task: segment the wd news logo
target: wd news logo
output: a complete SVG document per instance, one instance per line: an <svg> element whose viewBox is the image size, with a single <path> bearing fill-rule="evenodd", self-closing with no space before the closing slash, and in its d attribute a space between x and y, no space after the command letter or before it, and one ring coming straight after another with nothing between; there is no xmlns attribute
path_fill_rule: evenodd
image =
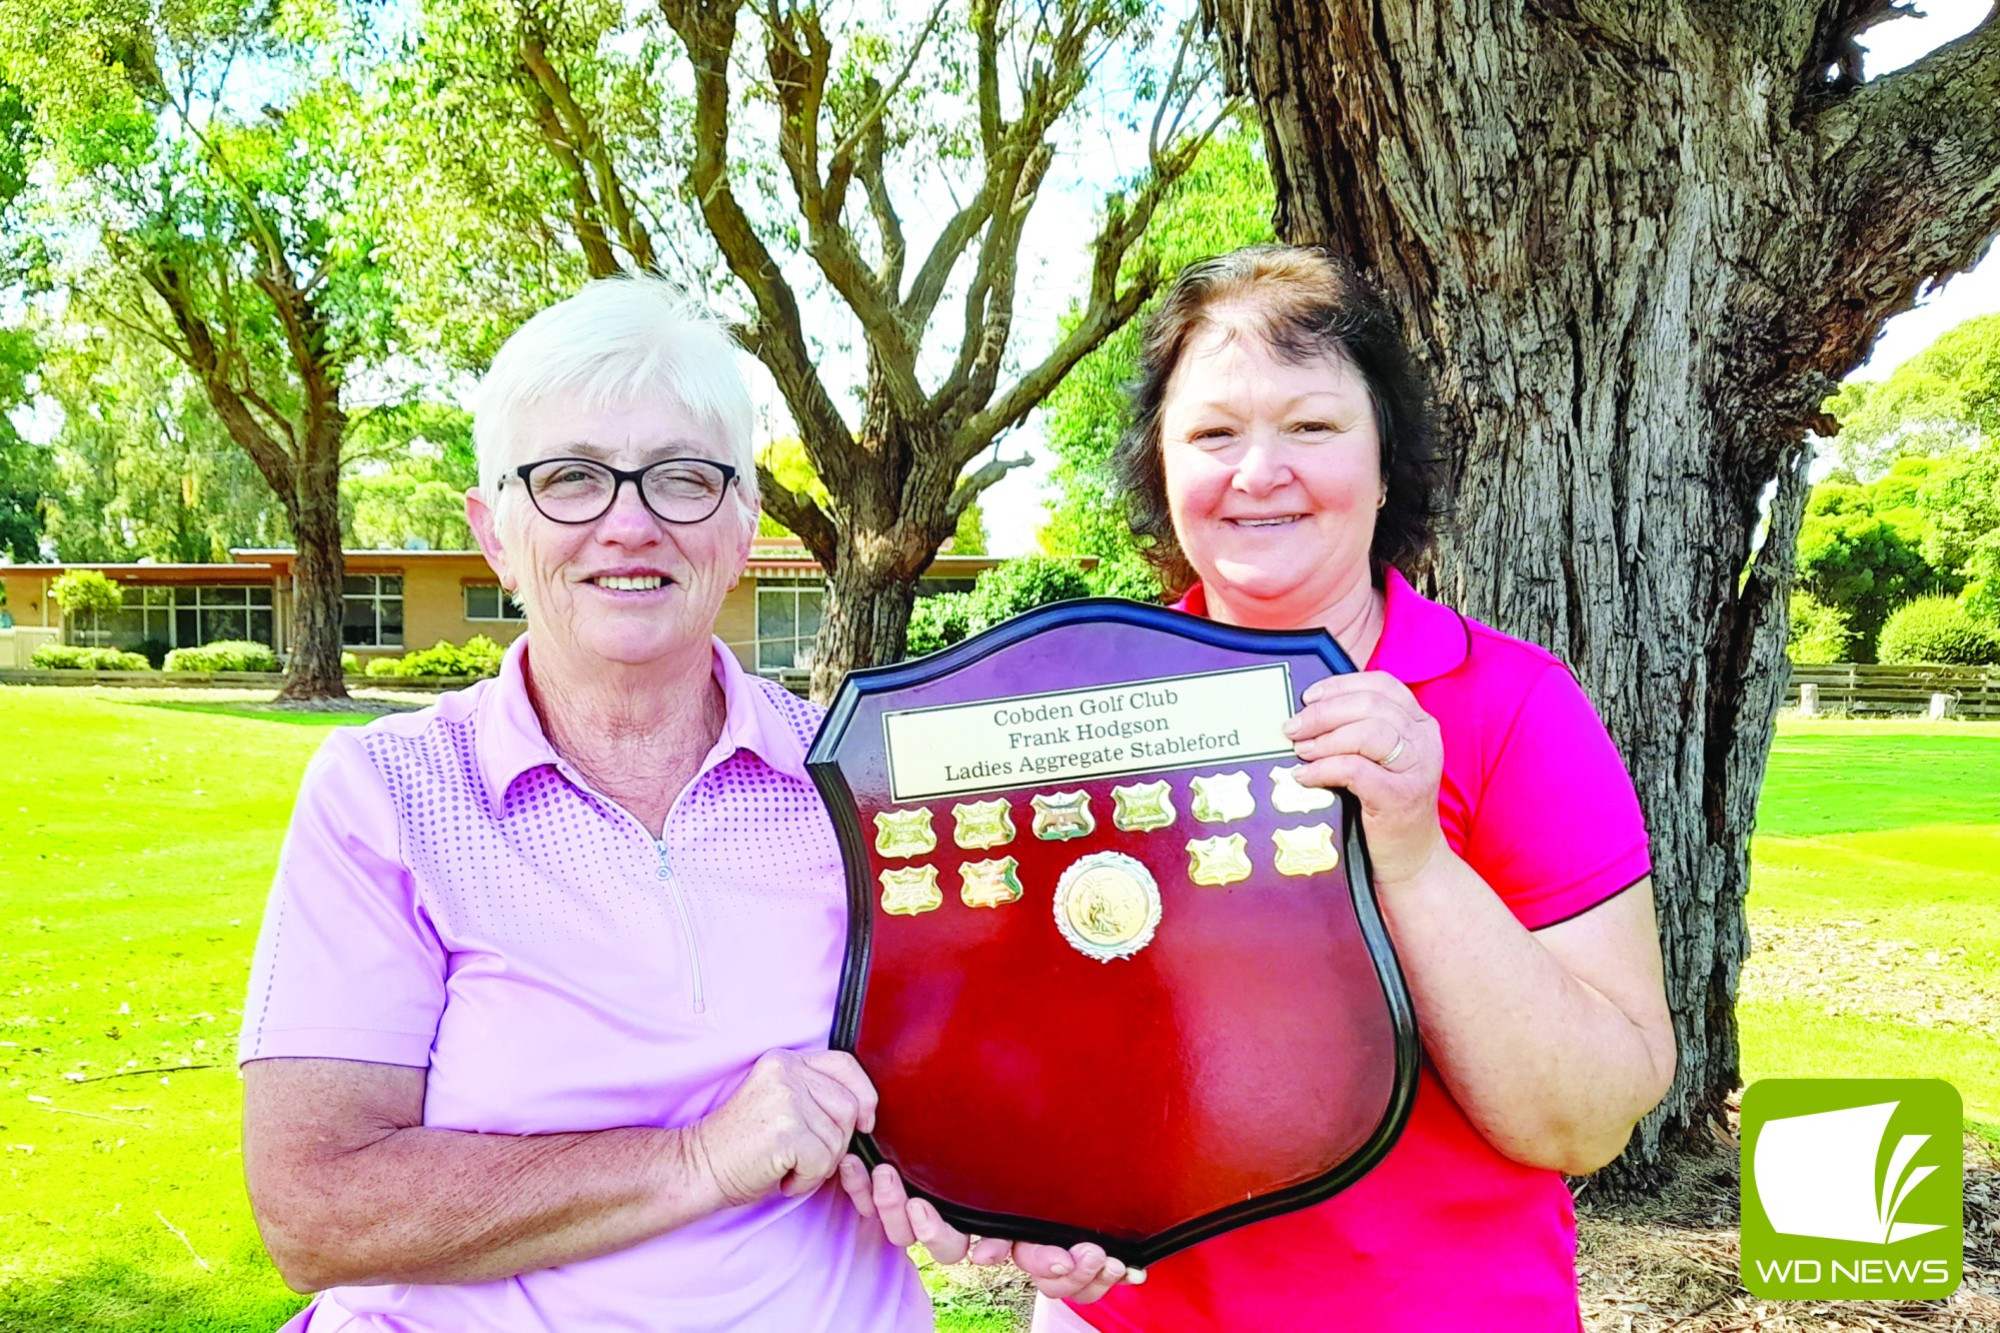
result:
<svg viewBox="0 0 2000 1333"><path fill-rule="evenodd" d="M1961 1281L1963 1226L1962 1104L1956 1090L1941 1080L1766 1079L1747 1088L1742 1103L1742 1282L1751 1293L1770 1299L1938 1299L1951 1295Z"/></svg>

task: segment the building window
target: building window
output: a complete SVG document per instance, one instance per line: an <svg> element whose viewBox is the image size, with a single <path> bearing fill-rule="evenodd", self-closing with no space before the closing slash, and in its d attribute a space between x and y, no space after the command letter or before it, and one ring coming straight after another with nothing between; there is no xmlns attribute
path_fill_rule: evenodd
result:
<svg viewBox="0 0 2000 1333"><path fill-rule="evenodd" d="M273 591L270 586L196 586L124 587L122 609L97 617L95 625L67 621L69 642L134 649L149 645L165 650L182 647L196 647L223 640L247 640L274 646Z"/></svg>
<svg viewBox="0 0 2000 1333"><path fill-rule="evenodd" d="M344 581L343 645L349 647L400 647L403 643L403 581L400 575L348 575Z"/></svg>
<svg viewBox="0 0 2000 1333"><path fill-rule="evenodd" d="M465 617L468 621L526 622L525 610L497 584L489 584L467 584L463 586Z"/></svg>
<svg viewBox="0 0 2000 1333"><path fill-rule="evenodd" d="M824 581L817 577L786 579L760 575L756 589L757 670L762 674L811 669L814 642L820 626L824 597Z"/></svg>

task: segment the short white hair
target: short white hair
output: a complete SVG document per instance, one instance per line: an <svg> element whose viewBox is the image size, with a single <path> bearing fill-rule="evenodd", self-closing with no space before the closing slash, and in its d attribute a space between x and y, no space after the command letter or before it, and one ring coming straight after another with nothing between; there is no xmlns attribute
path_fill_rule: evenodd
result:
<svg viewBox="0 0 2000 1333"><path fill-rule="evenodd" d="M506 470L514 422L526 409L557 394L576 393L591 407L626 404L662 395L721 430L738 473L739 494L746 506L755 506L759 494L752 440L754 406L738 360L743 353L719 318L672 284L655 276L594 279L572 296L535 314L505 341L471 398L479 483L494 498Z"/></svg>

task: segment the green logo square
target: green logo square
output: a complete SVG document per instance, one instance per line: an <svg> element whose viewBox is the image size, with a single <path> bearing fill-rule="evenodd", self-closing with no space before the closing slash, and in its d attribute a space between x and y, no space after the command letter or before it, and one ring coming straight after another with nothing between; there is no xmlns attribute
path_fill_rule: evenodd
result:
<svg viewBox="0 0 2000 1333"><path fill-rule="evenodd" d="M1749 1086L1742 1099L1741 1172L1741 1278L1746 1289L1760 1297L1786 1299L1939 1299L1950 1295L1961 1282L1963 1242L1962 1102L1956 1090L1943 1080L1839 1079L1764 1079Z"/></svg>

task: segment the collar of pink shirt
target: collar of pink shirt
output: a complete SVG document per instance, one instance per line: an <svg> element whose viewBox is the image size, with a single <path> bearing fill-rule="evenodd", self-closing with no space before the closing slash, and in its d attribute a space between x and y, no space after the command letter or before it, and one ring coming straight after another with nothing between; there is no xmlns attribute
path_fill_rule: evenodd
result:
<svg viewBox="0 0 2000 1333"><path fill-rule="evenodd" d="M1422 683L1448 674L1463 664L1470 652L1470 630L1467 621L1454 610L1419 595L1401 572L1390 566L1384 570L1385 613L1382 631L1366 669L1386 672L1406 684ZM1196 582L1173 607L1204 618L1209 616L1204 586Z"/></svg>
<svg viewBox="0 0 2000 1333"><path fill-rule="evenodd" d="M541 766L558 764L559 756L548 739L530 696L527 677L529 636L524 634L506 651L498 677L481 697L475 734L476 760L495 808L503 808L507 789L523 774ZM714 677L724 691L725 719L722 733L703 768L744 748L758 755L775 771L807 781L804 750L791 727L762 690L756 687L731 650L719 638L711 640Z"/></svg>

